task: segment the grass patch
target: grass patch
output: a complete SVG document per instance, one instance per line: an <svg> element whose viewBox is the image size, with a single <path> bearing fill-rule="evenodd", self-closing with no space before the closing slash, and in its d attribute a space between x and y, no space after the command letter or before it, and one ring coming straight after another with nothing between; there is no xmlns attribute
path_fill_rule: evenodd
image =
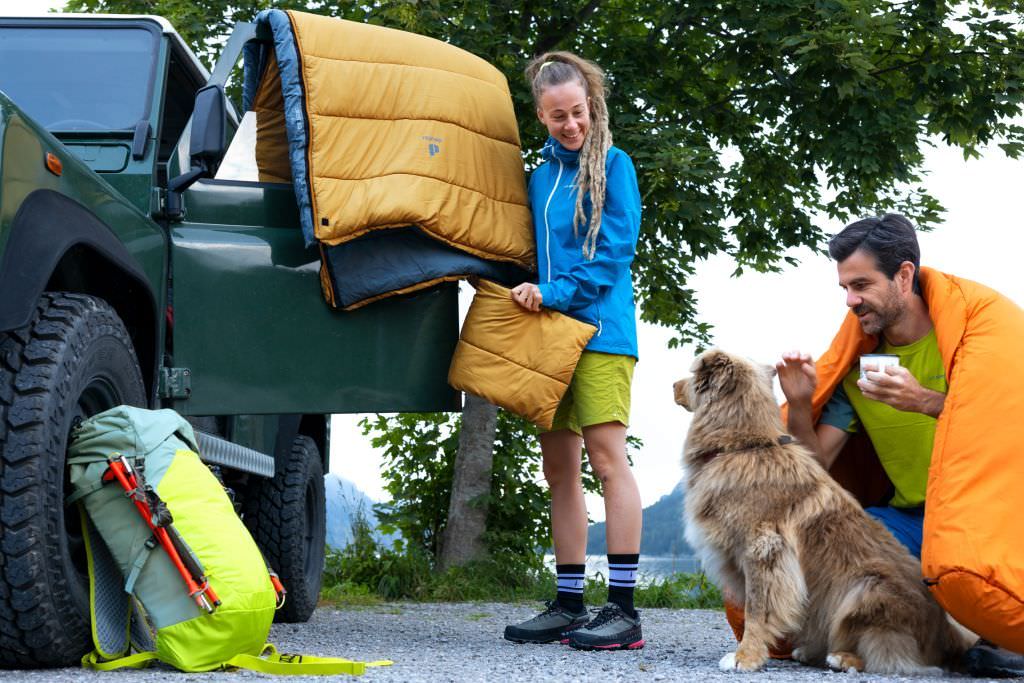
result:
<svg viewBox="0 0 1024 683"><path fill-rule="evenodd" d="M543 565L540 557L499 557L440 572L435 570L431 558L414 549L398 550L378 545L365 521L353 524L354 540L342 551L327 549L321 601L329 604L353 606L374 606L384 601L453 602L474 601L497 602L538 602L554 598L556 578L553 572ZM638 608L723 609L722 595L702 574L679 573L637 587L634 600ZM599 575L586 580L584 598L587 605L598 606L605 604L607 594L606 578Z"/></svg>
<svg viewBox="0 0 1024 683"><path fill-rule="evenodd" d="M708 580L704 574L684 573L676 573L668 578L637 588L634 600L637 607L659 607L683 609L724 609L723 598L718 588Z"/></svg>
<svg viewBox="0 0 1024 683"><path fill-rule="evenodd" d="M372 606L381 604L384 600L380 595L363 584L345 581L326 585L322 588L320 598L321 602L335 605L356 606Z"/></svg>
<svg viewBox="0 0 1024 683"><path fill-rule="evenodd" d="M344 551L328 551L321 598L326 603L338 605L365 606L378 604L383 601L405 600L423 602L452 602L475 601L498 602L538 602L551 599L555 591L555 576L549 569L528 566L521 561L483 561L437 573L426 558L375 548L370 553L358 554L349 547ZM702 574L678 573L637 586L634 600L637 608L723 609L721 592ZM605 604L608 586L602 575L586 580L584 598L588 605L597 606Z"/></svg>

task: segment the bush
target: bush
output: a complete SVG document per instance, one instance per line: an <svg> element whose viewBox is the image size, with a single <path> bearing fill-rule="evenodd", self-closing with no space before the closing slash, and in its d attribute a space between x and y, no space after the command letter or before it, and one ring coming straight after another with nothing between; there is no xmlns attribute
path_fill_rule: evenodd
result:
<svg viewBox="0 0 1024 683"><path fill-rule="evenodd" d="M643 586L638 586L635 596L635 604L639 607L659 607L683 609L723 609L722 595L717 587L709 581L704 574L684 573L677 573L665 579Z"/></svg>
<svg viewBox="0 0 1024 683"><path fill-rule="evenodd" d="M435 572L429 557L415 546L386 548L377 542L364 516L357 512L353 525L353 541L343 550L328 549L321 597L327 603L355 605L375 604L383 600L511 602L552 599L555 591L555 576L548 568L536 564L534 555L505 554L440 573ZM703 575L680 573L636 588L635 600L636 607L699 608L722 608L722 595ZM598 606L606 601L607 585L601 575L586 580L584 598L589 605Z"/></svg>
<svg viewBox="0 0 1024 683"><path fill-rule="evenodd" d="M404 553L401 548L385 548L377 542L365 516L357 510L352 524L353 541L341 551L327 548L323 581L325 599L341 600L343 596L359 599L363 594L373 594L384 600L417 599L431 572L431 564L423 554L414 548Z"/></svg>

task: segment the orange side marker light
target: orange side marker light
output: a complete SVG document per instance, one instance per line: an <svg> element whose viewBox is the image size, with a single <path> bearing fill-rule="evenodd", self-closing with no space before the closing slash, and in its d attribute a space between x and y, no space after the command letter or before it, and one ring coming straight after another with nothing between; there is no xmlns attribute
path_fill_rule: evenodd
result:
<svg viewBox="0 0 1024 683"><path fill-rule="evenodd" d="M62 176L62 163L56 155L48 151L45 156L45 163L48 170L56 176Z"/></svg>

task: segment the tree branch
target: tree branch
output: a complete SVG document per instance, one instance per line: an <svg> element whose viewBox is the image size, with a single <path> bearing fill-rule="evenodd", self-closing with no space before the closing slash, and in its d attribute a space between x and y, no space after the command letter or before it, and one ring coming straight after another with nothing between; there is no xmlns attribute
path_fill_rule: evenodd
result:
<svg viewBox="0 0 1024 683"><path fill-rule="evenodd" d="M542 36L535 45L534 55L540 55L550 50L556 46L566 37L574 32L590 17L600 4L600 0L590 0L564 24L545 36Z"/></svg>

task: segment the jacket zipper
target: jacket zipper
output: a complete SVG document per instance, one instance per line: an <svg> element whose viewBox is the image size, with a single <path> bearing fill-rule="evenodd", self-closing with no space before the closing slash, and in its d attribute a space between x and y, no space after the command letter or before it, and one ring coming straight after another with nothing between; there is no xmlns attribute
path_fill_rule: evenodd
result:
<svg viewBox="0 0 1024 683"><path fill-rule="evenodd" d="M551 282L551 276L550 239L550 232L548 218L548 209L554 195L558 188L563 168L563 162L555 157L559 164L559 170L551 191L545 205L544 212L545 231L546 243L545 247L547 262L547 277L546 282Z"/></svg>

